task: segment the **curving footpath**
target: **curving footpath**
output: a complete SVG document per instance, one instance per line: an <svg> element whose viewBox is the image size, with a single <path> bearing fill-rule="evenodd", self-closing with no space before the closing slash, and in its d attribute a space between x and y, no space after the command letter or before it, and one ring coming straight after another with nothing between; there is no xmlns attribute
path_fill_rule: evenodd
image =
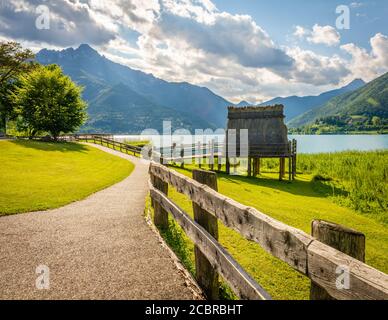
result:
<svg viewBox="0 0 388 320"><path fill-rule="evenodd" d="M160 242L158 237L147 224L144 218L144 204L148 189L148 165L138 159L101 146L94 146L102 150L132 161L137 166L132 174L122 182L90 196L86 199L57 209L11 216L0 217L0 299L193 299L194 296L187 279L174 262L168 250ZM42 287L49 285L49 289L37 289L36 283L39 276L36 272L36 268L41 265L49 267L49 275L47 279L47 269L38 284Z"/></svg>

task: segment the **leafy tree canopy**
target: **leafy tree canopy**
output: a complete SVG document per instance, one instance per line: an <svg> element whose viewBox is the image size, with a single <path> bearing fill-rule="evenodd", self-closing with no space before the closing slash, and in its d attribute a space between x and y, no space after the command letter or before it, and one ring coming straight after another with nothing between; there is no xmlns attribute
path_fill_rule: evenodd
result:
<svg viewBox="0 0 388 320"><path fill-rule="evenodd" d="M2 85L6 82L10 80L14 79L20 74L30 70L34 64L33 59L34 59L34 55L32 51L28 49L23 49L19 43L15 42L0 42L0 85Z"/></svg>
<svg viewBox="0 0 388 320"><path fill-rule="evenodd" d="M10 96L14 89L20 75L32 70L37 64L33 62L34 54L29 49L23 49L19 43L13 42L0 42L0 129L2 126L5 130L7 119L12 119L16 116L15 110L15 106Z"/></svg>
<svg viewBox="0 0 388 320"><path fill-rule="evenodd" d="M19 121L19 128L27 131L30 137L39 133L48 132L56 139L60 134L73 132L85 122L86 118L86 103L81 99L82 88L76 85L68 76L64 75L60 67L56 65L51 65L47 66L41 66L35 69L28 74L20 78L20 83L14 95L21 121Z"/></svg>

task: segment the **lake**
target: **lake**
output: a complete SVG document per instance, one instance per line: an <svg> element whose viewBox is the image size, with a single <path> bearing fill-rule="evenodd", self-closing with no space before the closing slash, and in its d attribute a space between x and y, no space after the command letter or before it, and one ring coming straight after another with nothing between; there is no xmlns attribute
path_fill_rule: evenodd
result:
<svg viewBox="0 0 388 320"><path fill-rule="evenodd" d="M351 150L366 151L382 149L388 149L388 135L289 135L289 139L296 139L298 142L298 153L310 153L331 152L335 152ZM152 140L157 146L160 139L158 136L141 136L137 135L119 136L119 135L114 138L120 140L128 139L133 141L148 140ZM172 139L173 142L189 144L198 140L191 136L179 136ZM208 140L217 137L219 142L223 140L222 136L207 136Z"/></svg>

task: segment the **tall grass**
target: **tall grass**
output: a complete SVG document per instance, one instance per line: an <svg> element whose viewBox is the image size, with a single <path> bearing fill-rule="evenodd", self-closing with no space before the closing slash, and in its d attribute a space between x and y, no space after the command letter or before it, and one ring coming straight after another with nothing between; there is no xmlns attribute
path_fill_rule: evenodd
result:
<svg viewBox="0 0 388 320"><path fill-rule="evenodd" d="M360 212L370 214L379 214L379 219L388 224L388 150L383 151L367 152L360 152L354 151L334 153L311 154L302 154L298 156L298 162L297 169L298 173L309 174L313 175L313 180L331 187L332 195L335 200ZM268 160L263 160L263 167L267 170L271 171L278 167L278 161L270 159Z"/></svg>

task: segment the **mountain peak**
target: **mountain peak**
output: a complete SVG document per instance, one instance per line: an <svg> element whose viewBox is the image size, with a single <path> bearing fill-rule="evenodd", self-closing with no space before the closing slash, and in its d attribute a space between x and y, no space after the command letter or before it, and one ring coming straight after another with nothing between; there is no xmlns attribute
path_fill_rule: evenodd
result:
<svg viewBox="0 0 388 320"><path fill-rule="evenodd" d="M87 44L81 44L75 51L81 52L83 53L97 55L95 54L99 55L99 53L89 45Z"/></svg>
<svg viewBox="0 0 388 320"><path fill-rule="evenodd" d="M254 105L244 100L240 102L235 106L240 107L242 107L250 106Z"/></svg>
<svg viewBox="0 0 388 320"><path fill-rule="evenodd" d="M351 90L353 89L354 90L359 88L365 85L366 83L363 79L359 78L356 78L343 88L351 89Z"/></svg>

